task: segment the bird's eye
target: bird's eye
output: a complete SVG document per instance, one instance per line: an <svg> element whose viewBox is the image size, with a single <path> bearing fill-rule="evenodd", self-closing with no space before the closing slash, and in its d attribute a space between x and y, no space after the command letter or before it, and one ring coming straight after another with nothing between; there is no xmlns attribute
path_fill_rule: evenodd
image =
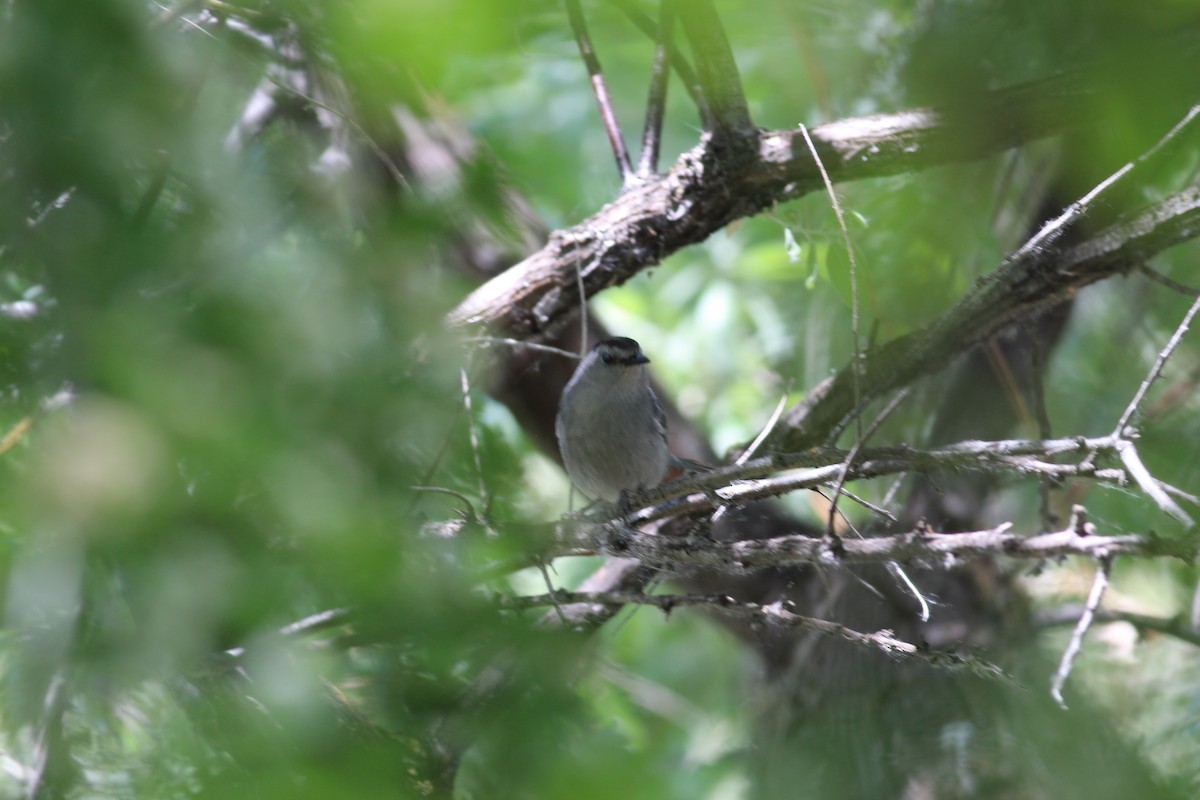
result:
<svg viewBox="0 0 1200 800"><path fill-rule="evenodd" d="M606 352L601 355L603 362L607 365L612 365L617 361L616 357L612 354Z"/></svg>

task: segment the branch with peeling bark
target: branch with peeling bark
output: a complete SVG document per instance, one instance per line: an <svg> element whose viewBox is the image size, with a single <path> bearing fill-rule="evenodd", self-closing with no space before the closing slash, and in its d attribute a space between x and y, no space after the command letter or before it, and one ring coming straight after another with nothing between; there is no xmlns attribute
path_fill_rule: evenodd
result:
<svg viewBox="0 0 1200 800"><path fill-rule="evenodd" d="M586 548L578 552L603 552L642 560L668 572L685 573L699 569L715 569L735 573L782 567L897 562L950 568L970 558L1001 557L1032 560L1069 556L1100 558L1117 556L1170 557L1192 562L1198 554L1197 543L1187 538L1175 539L1146 534L1104 535L1088 534L1070 526L1060 531L1031 535L1016 533L1009 522L987 530L950 533L933 532L923 527L897 534L857 539L845 538L834 547L830 539L799 534L774 538L724 542L698 537L657 535L614 523L580 525L571 532L576 547Z"/></svg>
<svg viewBox="0 0 1200 800"><path fill-rule="evenodd" d="M895 474L963 471L1063 478L1086 478L1119 485L1137 484L1154 500L1159 495L1172 495L1195 505L1195 497L1146 475L1116 467L1098 467L1095 463L1100 456L1128 464L1127 452L1136 448L1131 440L1111 435L1103 437L1081 437L1040 440L965 441L933 449L920 449L904 446L861 448L851 462L847 451L834 448L775 454L688 476L632 497L629 514L611 504L595 508L590 515L592 519L623 519L632 526L728 504L742 503L829 484L845 476L845 480L860 480ZM1077 455L1077 463L1060 463L1053 460Z"/></svg>

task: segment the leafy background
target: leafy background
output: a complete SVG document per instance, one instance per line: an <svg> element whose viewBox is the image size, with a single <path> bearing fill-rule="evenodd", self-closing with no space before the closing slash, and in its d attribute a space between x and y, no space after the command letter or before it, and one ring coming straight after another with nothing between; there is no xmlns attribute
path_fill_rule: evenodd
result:
<svg viewBox="0 0 1200 800"><path fill-rule="evenodd" d="M515 186L550 227L570 225L610 200L620 187L562 8L555 2L243 2L230 16L334 58L367 121L394 102L453 118L496 156L458 191L393 205L378 186L319 162L322 148L302 123L275 125L235 154L225 140L269 60L252 36L212 22L228 11L217 1L173 9L127 0L15 0L0 10L0 303L0 430L9 432L0 461L0 669L3 679L0 792L16 797L51 740L65 759L45 797L421 797L434 755L422 742L431 724L468 744L454 792L463 797L519 796L749 798L745 752L757 746L754 721L770 700L753 653L701 614L628 613L588 641L536 631L531 616L497 614L490 592L543 590L534 570L481 588L470 569L536 545L519 534L454 541L419 535L420 522L459 515L460 499L411 490L429 484L456 490L499 521L549 519L567 508L567 482L484 390L480 355L468 360L441 318L472 286L443 257L464 217L494 217L499 181ZM757 123L776 128L896 109L1040 76L1083 54L1139 47L1196 16L1187 3L941 3L937 15L908 2L753 3L718 3ZM598 299L595 311L614 330L639 338L673 397L720 451L754 437L782 395L796 401L851 354L845 255L827 197L815 195L738 224ZM1143 87L1140 110L1077 153L1045 143L994 159L839 187L860 265L864 332L883 342L930 321L1021 240L1038 209L1030 203L1046 173L1134 152L1157 128L1156 86ZM1081 292L1045 383L1056 432L1107 433L1190 300L1130 276ZM1189 646L1113 624L1090 639L1076 680L1163 775L1189 783L1200 775L1200 686ZM637 141L652 45L607 2L585 5L628 139ZM1193 491L1200 485L1194 391L1167 415L1147 415L1141 451L1154 474ZM1186 613L1198 575L1191 565L1121 563L1110 601L1148 614ZM1085 501L1100 529L1182 535L1175 524L1133 491L1087 488L1061 491L1063 501ZM455 714L478 666L518 652L521 667L487 716ZM1026 582L1037 603L1050 607L1085 593L1091 564L1054 564ZM663 163L695 143L700 123L677 82L671 88ZM923 387L880 437L921 442L936 382ZM355 626L291 638L277 630L311 613L354 606ZM1030 530L1038 524L1035 486L1013 482L995 512ZM1156 260L1157 270L1195 286L1197 245L1187 244ZM1194 384L1200 352L1190 339L1168 367L1164 387ZM1194 149L1144 191L1147 201L1195 178ZM555 579L573 586L594 563L559 563ZM473 412L463 413L460 367L469 369ZM1040 645L1058 654L1066 634L1049 630ZM803 496L790 508L816 519ZM480 436L479 472L468 430ZM853 487L877 498L886 485Z"/></svg>

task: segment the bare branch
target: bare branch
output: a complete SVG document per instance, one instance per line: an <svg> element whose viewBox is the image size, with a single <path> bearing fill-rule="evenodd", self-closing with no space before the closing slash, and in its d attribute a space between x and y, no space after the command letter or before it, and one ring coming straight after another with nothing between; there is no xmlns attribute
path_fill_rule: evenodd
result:
<svg viewBox="0 0 1200 800"><path fill-rule="evenodd" d="M1108 585L1112 562L1112 556L1104 556L1100 560L1094 581L1085 604L1051 684L1051 695L1062 709L1068 709L1062 695L1062 689L1069 676L1082 645L1083 638L1089 630L1099 604Z"/></svg>
<svg viewBox="0 0 1200 800"><path fill-rule="evenodd" d="M582 514L545 524L544 540L565 543L540 558L606 552L614 555L656 559L666 565L728 569L833 562L839 559L883 561L930 556L960 556L957 552L916 547L893 540L900 553L894 556L885 544L891 537L846 541L835 552L827 538L785 537L784 551L771 550L766 561L756 562L758 544L745 544L737 554L689 537L681 545L670 536L650 536L635 529L645 525L711 511L714 507L744 503L803 489L811 489L837 481L844 471L848 452L835 449L773 455L688 476L634 496L632 511L601 503ZM1120 459L1129 442L1111 436L1086 439L966 441L931 450L917 450L905 446L864 448L850 466L848 481L914 472L971 471L982 473L1086 478L1125 486L1134 481L1124 469L1096 467L1096 456ZM1093 555L1101 537L1090 537L1084 545L1048 533L1049 539L1016 537L989 539L978 553L1009 554L1037 557L1072 554ZM1198 548L1186 540L1165 540L1152 535L1104 542L1120 555L1167 556L1188 560L1195 556ZM456 536L470 523L462 520L425 525L432 535ZM1192 503L1197 499L1147 475L1141 479L1147 484ZM1079 463L1059 463L1048 460L1069 455L1080 457ZM692 525L702 531L707 523L695 521ZM994 535L1007 532L1007 527L989 532ZM879 558L881 546L890 555ZM925 535L924 527L913 532Z"/></svg>
<svg viewBox="0 0 1200 800"><path fill-rule="evenodd" d="M660 0L660 13L654 60L652 68L651 79L638 168L638 174L643 177L653 174L657 171L668 82L667 54L671 45L675 12L675 0Z"/></svg>
<svg viewBox="0 0 1200 800"><path fill-rule="evenodd" d="M845 220L844 212L828 173L805 125L800 124L799 128L806 146L816 165L837 220L848 259L851 294L851 320L853 384L855 407L861 408L861 397L859 389L859 376L862 360L860 332L860 295L858 281L858 268L857 259ZM830 511L829 531L834 531L832 522L837 502L837 493L835 492ZM855 419L858 423L858 438L860 443L865 438L861 426L861 417L856 414ZM890 411L883 414L884 418Z"/></svg>
<svg viewBox="0 0 1200 800"><path fill-rule="evenodd" d="M1146 394L1155 381L1160 377L1167 361L1182 339L1194 317L1200 309L1200 296L1198 296L1164 348L1160 352L1146 379L1142 383L1120 418L1114 431L1114 436L1122 436L1128 424L1144 399Z"/></svg>
<svg viewBox="0 0 1200 800"><path fill-rule="evenodd" d="M743 465L754 455L778 422L781 417L786 406L788 393L785 391L778 402L774 411L766 424L747 449L737 456L734 462L735 466ZM723 517L728 509L729 505L723 505L712 515L711 522L715 523Z"/></svg>
<svg viewBox="0 0 1200 800"><path fill-rule="evenodd" d="M1186 527L1191 528L1195 523L1190 516L1172 500L1166 490L1152 475L1141 460L1136 447L1131 441L1122 441L1118 452L1131 477L1138 485L1161 509L1169 514Z"/></svg>
<svg viewBox="0 0 1200 800"><path fill-rule="evenodd" d="M1059 216L1042 226L1036 234L1011 256L1011 260L1020 260L1032 257L1052 244L1092 209L1100 196L1121 182L1137 168L1145 165L1161 153L1166 145L1190 125L1200 112L1200 105L1191 107L1186 115L1150 148L1133 161L1128 162L1063 211Z"/></svg>
<svg viewBox="0 0 1200 800"><path fill-rule="evenodd" d="M1031 379L1030 391L1032 395L1035 419L1037 423L1039 437L1044 440L1051 439L1052 429L1045 398L1044 375L1046 367L1045 343L1035 337L1031 344L1031 366L1029 371ZM1051 507L1051 491L1055 482L1051 477L1043 476L1039 481L1039 496L1040 514L1043 532L1051 530L1057 522L1057 516Z"/></svg>
<svg viewBox="0 0 1200 800"><path fill-rule="evenodd" d="M1119 459L1123 440L1110 436L1090 438L1079 437L1050 440L1012 440L966 441L924 451L905 446L864 448L851 464L846 480L858 480L899 473L967 470L975 472L1080 477L1126 485L1130 478L1123 469L1098 469L1093 462L1096 454ZM745 502L826 484L840 477L849 452L833 448L761 456L739 465L727 466L689 475L634 496L634 511L623 517L628 523L637 524L708 508L716 502ZM613 519L622 515L614 504L596 506L589 519ZM1045 460L1073 455L1081 456L1081 463L1059 463Z"/></svg>
<svg viewBox="0 0 1200 800"><path fill-rule="evenodd" d="M1146 264L1141 264L1138 268L1144 275L1153 281L1182 294L1192 297L1200 297L1200 291L1191 287L1176 281L1164 275Z"/></svg>
<svg viewBox="0 0 1200 800"><path fill-rule="evenodd" d="M895 395L885 408L879 414L868 429L860 432L842 464L842 471L835 484L827 522L827 533L832 536L834 532L834 519L839 499L842 494L853 463L866 442L909 394L910 389L906 387Z"/></svg>
<svg viewBox="0 0 1200 800"><path fill-rule="evenodd" d="M698 89L698 82L688 60L679 51L672 41L668 41L666 50L671 67L676 73L697 109L703 125L708 130L711 126L711 113ZM609 0L612 4L619 8L644 35L655 41L659 41L659 30L654 21L629 0Z"/></svg>
<svg viewBox="0 0 1200 800"><path fill-rule="evenodd" d="M669 572L685 573L700 569L717 569L731 573L752 573L763 569L818 564L829 566L856 563L916 563L932 566L952 566L966 559L988 556L1024 559L1045 559L1071 555L1095 558L1108 556L1169 557L1189 561L1197 556L1198 544L1187 540L1130 534L1110 536L1090 535L1070 527L1054 532L1027 536L1013 532L1010 522L991 529L956 533L940 533L921 528L902 533L858 539L845 539L836 552L827 539L803 534L728 542L691 537L653 535L616 523L578 525L571 534L574 540L598 551L638 559Z"/></svg>
<svg viewBox="0 0 1200 800"><path fill-rule="evenodd" d="M485 347L490 347L503 345L516 349L527 349L562 356L574 360L580 360L579 354L559 348L527 341L503 337L480 336L467 338L466 342L477 343Z"/></svg>
<svg viewBox="0 0 1200 800"><path fill-rule="evenodd" d="M605 606L646 605L656 607L668 614L677 607L701 607L712 612L757 620L763 623L808 630L882 652L901 660L919 661L939 668L965 669L985 677L1012 681L999 667L971 655L947 651L933 651L919 645L899 639L889 629L868 633L853 630L839 623L798 614L790 601L779 601L767 605L737 600L727 595L651 595L638 592L557 592L531 596L498 596L497 601L503 608L522 609L566 603Z"/></svg>
<svg viewBox="0 0 1200 800"><path fill-rule="evenodd" d="M1200 647L1200 631L1193 627L1186 615L1177 615L1173 617L1161 617L1111 609L1100 608L1095 611L1093 623L1127 622L1141 632L1151 632L1164 635ZM1035 614L1034 625L1038 627L1051 627L1076 624L1084 612L1084 606L1080 604L1072 604Z"/></svg>
<svg viewBox="0 0 1200 800"><path fill-rule="evenodd" d="M907 532L867 538L845 539L835 549L827 537L802 534L728 542L710 539L700 535L681 536L664 534L656 527L641 530L625 519L591 519L569 518L545 526L544 540L557 540L559 544L536 558L566 557L602 553L639 560L667 572L684 573L711 568L726 573L751 573L768 568L890 562L950 567L965 559L987 556L1034 560L1074 555L1091 558L1125 556L1145 558L1174 558L1190 563L1200 555L1200 544L1189 537L1161 537L1151 533L1102 536L1078 522L1082 517L1078 513L1064 530L1028 535L1013 532L1011 522L990 529L962 532L935 532L922 524ZM487 579L534 564L534 556L492 566L481 577ZM840 465L830 467L830 478L835 477ZM537 525L524 524L525 531Z"/></svg>
<svg viewBox="0 0 1200 800"><path fill-rule="evenodd" d="M616 118L611 97L608 92L599 61L594 51L587 29L586 23L578 0L565 0L569 21L581 55L587 69L599 109L600 115L614 155L623 183L628 186L633 174L633 170L623 136Z"/></svg>

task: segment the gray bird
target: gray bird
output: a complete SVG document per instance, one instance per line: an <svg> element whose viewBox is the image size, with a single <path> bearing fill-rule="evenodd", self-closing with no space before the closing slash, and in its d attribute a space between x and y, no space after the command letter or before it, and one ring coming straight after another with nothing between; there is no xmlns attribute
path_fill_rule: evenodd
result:
<svg viewBox="0 0 1200 800"><path fill-rule="evenodd" d="M612 501L622 499L622 493L658 486L671 468L686 465L668 451L665 413L652 388L644 365L650 362L636 341L624 336L602 340L584 357L563 391L556 421L556 433L566 470L573 484L590 499Z"/></svg>

